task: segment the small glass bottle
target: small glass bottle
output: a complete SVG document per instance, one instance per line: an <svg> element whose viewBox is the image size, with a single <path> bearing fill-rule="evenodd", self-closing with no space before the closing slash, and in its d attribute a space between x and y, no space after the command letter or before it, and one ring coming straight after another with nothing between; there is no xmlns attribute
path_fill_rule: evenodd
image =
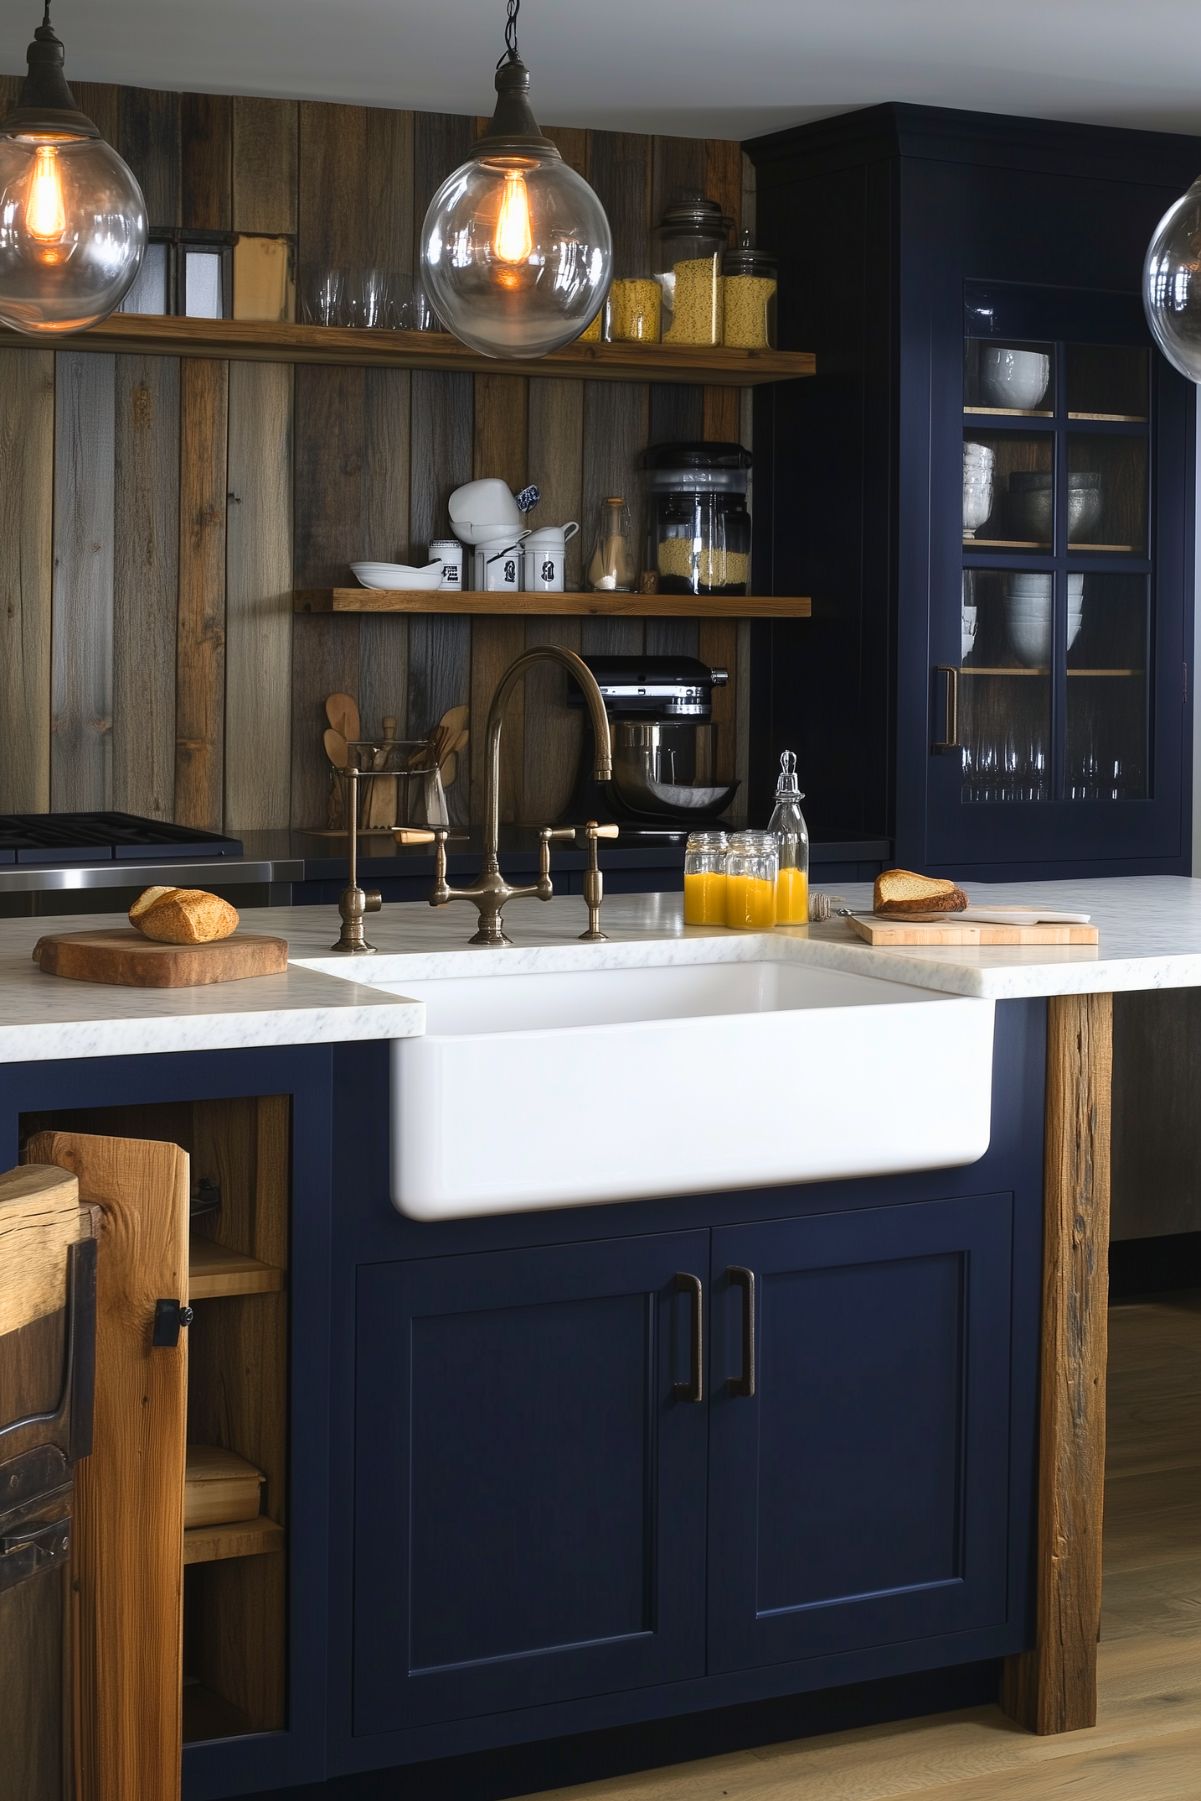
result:
<svg viewBox="0 0 1201 1801"><path fill-rule="evenodd" d="M776 896L776 923L782 925L803 925L809 922L808 880L809 844L807 828L800 806L803 796L797 783L795 754L786 750L780 757L781 773L777 781L776 800L768 830L776 835L779 846L779 862Z"/></svg>
<svg viewBox="0 0 1201 1801"><path fill-rule="evenodd" d="M726 869L728 842L725 831L695 831L688 836L685 853L684 876L684 924L689 925L711 925L724 926L726 922Z"/></svg>
<svg viewBox="0 0 1201 1801"><path fill-rule="evenodd" d="M759 931L771 929L776 924L776 894L779 858L779 839L770 831L747 831L731 835L726 862L726 925L732 928Z"/></svg>
<svg viewBox="0 0 1201 1801"><path fill-rule="evenodd" d="M630 509L623 497L609 497L601 502L595 544L588 568L588 584L593 591L631 592L634 584L634 559L632 554Z"/></svg>
<svg viewBox="0 0 1201 1801"><path fill-rule="evenodd" d="M739 247L726 251L723 261L724 286L723 305L723 345L747 349L767 349L776 347L776 309L778 286L777 262L771 255L752 247L750 231L743 230Z"/></svg>

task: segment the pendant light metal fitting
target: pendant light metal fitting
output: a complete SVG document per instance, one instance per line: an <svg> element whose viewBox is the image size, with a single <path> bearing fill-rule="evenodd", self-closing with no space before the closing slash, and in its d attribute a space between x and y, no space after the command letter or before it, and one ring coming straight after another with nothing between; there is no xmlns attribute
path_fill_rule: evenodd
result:
<svg viewBox="0 0 1201 1801"><path fill-rule="evenodd" d="M528 100L531 79L529 69L520 58L517 40L517 21L521 0L509 0L505 32L506 50L498 61L495 78L497 102L487 133L475 144L475 155L500 159L533 155L541 159L562 159L557 146L541 132Z"/></svg>
<svg viewBox="0 0 1201 1801"><path fill-rule="evenodd" d="M27 73L15 108L0 124L0 132L10 136L85 139L99 139L101 134L95 123L80 110L65 76L65 50L50 22L50 3L46 0L43 20L27 50Z"/></svg>

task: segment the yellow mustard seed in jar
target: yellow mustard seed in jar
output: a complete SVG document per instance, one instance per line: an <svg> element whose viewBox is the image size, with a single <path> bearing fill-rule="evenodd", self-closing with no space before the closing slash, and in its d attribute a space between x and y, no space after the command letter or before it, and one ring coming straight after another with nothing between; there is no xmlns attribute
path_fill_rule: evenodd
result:
<svg viewBox="0 0 1201 1801"><path fill-rule="evenodd" d="M674 266L674 294L672 318L662 340L668 343L703 345L717 345L722 339L722 281L715 256L677 262Z"/></svg>
<svg viewBox="0 0 1201 1801"><path fill-rule="evenodd" d="M621 278L612 282L609 307L609 336L611 341L626 342L658 342L660 337L661 291L657 282L649 278Z"/></svg>
<svg viewBox="0 0 1201 1801"><path fill-rule="evenodd" d="M603 306L590 323L578 336L577 342L592 342L601 340L603 316Z"/></svg>
<svg viewBox="0 0 1201 1801"><path fill-rule="evenodd" d="M775 279L750 275L727 275L724 279L724 315L723 342L728 347L763 349L771 347L772 335L769 326L771 304L777 294L778 284Z"/></svg>
<svg viewBox="0 0 1201 1801"><path fill-rule="evenodd" d="M700 591L712 592L737 586L745 587L748 578L749 556L745 553L707 545L695 551L692 538L668 537L659 541L657 557L659 574L664 577L674 577L691 584L695 576Z"/></svg>

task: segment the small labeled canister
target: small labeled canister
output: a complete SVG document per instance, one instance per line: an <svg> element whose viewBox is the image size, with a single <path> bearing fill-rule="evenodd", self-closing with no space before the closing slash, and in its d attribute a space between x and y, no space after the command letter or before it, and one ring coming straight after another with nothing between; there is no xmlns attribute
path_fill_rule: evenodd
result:
<svg viewBox="0 0 1201 1801"><path fill-rule="evenodd" d="M428 548L429 561L440 558L442 562L442 572L439 586L443 589L462 590L465 586L465 563L463 547L456 539L447 539L432 541Z"/></svg>
<svg viewBox="0 0 1201 1801"><path fill-rule="evenodd" d="M515 537L512 533L480 544L476 551L477 586L480 590L492 592L501 591L515 592L521 590L523 562L523 538L528 534L520 533Z"/></svg>
<svg viewBox="0 0 1201 1801"><path fill-rule="evenodd" d="M546 526L533 531L523 544L524 560L524 589L528 593L551 592L564 592L565 586L566 543L579 532L579 522L571 521L561 526Z"/></svg>

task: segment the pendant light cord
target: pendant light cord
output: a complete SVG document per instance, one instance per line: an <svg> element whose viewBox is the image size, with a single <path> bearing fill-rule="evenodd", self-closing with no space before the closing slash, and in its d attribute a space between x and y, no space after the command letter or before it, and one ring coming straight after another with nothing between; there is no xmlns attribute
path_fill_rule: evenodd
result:
<svg viewBox="0 0 1201 1801"><path fill-rule="evenodd" d="M511 63L519 60L517 32L517 23L521 0L508 0L508 7L505 31L506 52L498 60L497 66L498 70L506 61ZM46 0L47 10L49 6L49 0Z"/></svg>

